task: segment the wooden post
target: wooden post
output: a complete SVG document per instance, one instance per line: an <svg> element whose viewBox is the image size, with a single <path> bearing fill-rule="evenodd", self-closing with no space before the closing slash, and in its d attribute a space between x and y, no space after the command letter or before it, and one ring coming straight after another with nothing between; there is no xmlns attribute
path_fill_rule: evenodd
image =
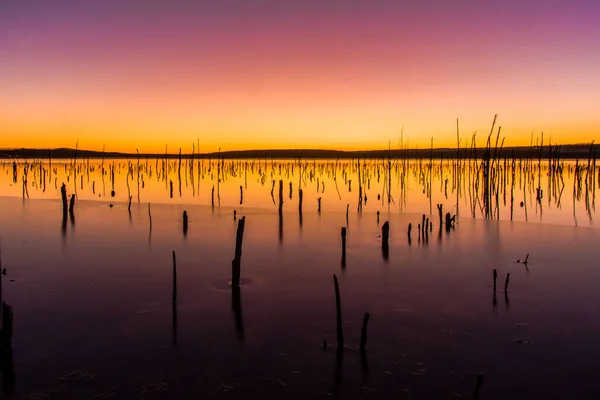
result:
<svg viewBox="0 0 600 400"><path fill-rule="evenodd" d="M364 352L366 348L368 323L370 316L368 312L364 314L363 322L361 335L360 350Z"/></svg>
<svg viewBox="0 0 600 400"><path fill-rule="evenodd" d="M408 228L408 232L407 232L409 240L411 238L412 224L413 223L409 223Z"/></svg>
<svg viewBox="0 0 600 400"><path fill-rule="evenodd" d="M510 273L508 273L506 277L505 286L505 290L504 288L505 293L507 292L510 278Z"/></svg>
<svg viewBox="0 0 600 400"><path fill-rule="evenodd" d="M302 215L302 208L303 194L303 190L301 188L298 190L299 204L299 214Z"/></svg>
<svg viewBox="0 0 600 400"><path fill-rule="evenodd" d="M422 216L421 231L422 229L422 236L425 237L425 233L426 229L425 224L426 219L426 215L424 213Z"/></svg>
<svg viewBox="0 0 600 400"><path fill-rule="evenodd" d="M238 226L236 234L236 240L235 255L232 261L232 287L239 287L241 268L242 244L245 225L245 216L240 218L238 222Z"/></svg>
<svg viewBox="0 0 600 400"><path fill-rule="evenodd" d="M349 204L347 204L346 215L346 222L348 225L349 210Z"/></svg>
<svg viewBox="0 0 600 400"><path fill-rule="evenodd" d="M188 218L187 211L184 210L183 213L183 231L184 235L187 234L188 228Z"/></svg>
<svg viewBox="0 0 600 400"><path fill-rule="evenodd" d="M67 217L66 216L68 209L68 203L67 199L66 186L64 182L61 187L61 193L63 212L63 216Z"/></svg>
<svg viewBox="0 0 600 400"><path fill-rule="evenodd" d="M497 270L495 268L493 271L493 290L496 291L497 274Z"/></svg>
<svg viewBox="0 0 600 400"><path fill-rule="evenodd" d="M335 290L336 302L336 307L337 337L338 349L342 349L344 345L344 341L342 324L341 303L339 287L338 281L336 276L334 273L333 277Z"/></svg>
<svg viewBox="0 0 600 400"><path fill-rule="evenodd" d="M289 182L289 199L292 200L292 182Z"/></svg>
<svg viewBox="0 0 600 400"><path fill-rule="evenodd" d="M235 222L237 219L237 212L238 211L234 210L234 215L233 213L234 219Z"/></svg>
<svg viewBox="0 0 600 400"><path fill-rule="evenodd" d="M387 221L383 224L382 229L382 233L381 238L382 236L382 241L384 244L388 244L389 236L389 222Z"/></svg>
<svg viewBox="0 0 600 400"><path fill-rule="evenodd" d="M345 267L346 263L346 239L347 229L346 227L342 227L341 229L342 247L342 267Z"/></svg>
<svg viewBox="0 0 600 400"><path fill-rule="evenodd" d="M174 181L170 180L170 198L173 198L173 182Z"/></svg>
<svg viewBox="0 0 600 400"><path fill-rule="evenodd" d="M240 186L240 205L244 204L243 203L243 188L241 184Z"/></svg>
<svg viewBox="0 0 600 400"><path fill-rule="evenodd" d="M381 212L377 211L377 224L379 224L380 220L380 213Z"/></svg>
<svg viewBox="0 0 600 400"><path fill-rule="evenodd" d="M72 194L70 198L69 211L70 215L71 214L74 212L75 198L75 194Z"/></svg>
<svg viewBox="0 0 600 400"><path fill-rule="evenodd" d="M172 291L172 304L176 306L177 300L177 273L176 258L176 254L174 250L172 253L173 265L173 269L172 286L173 284Z"/></svg>
<svg viewBox="0 0 600 400"><path fill-rule="evenodd" d="M439 216L439 220L440 228L442 227L443 223L443 206L442 204L438 204L437 207Z"/></svg>
<svg viewBox="0 0 600 400"><path fill-rule="evenodd" d="M426 218L426 221L424 227L423 227L425 235L425 238L428 242L429 228L429 218Z"/></svg>
<svg viewBox="0 0 600 400"><path fill-rule="evenodd" d="M284 200L283 202L283 180L280 180L279 183L279 203L278 210L280 217L282 214Z"/></svg>
<svg viewBox="0 0 600 400"><path fill-rule="evenodd" d="M320 197L316 200L318 200L318 213L321 213L321 197Z"/></svg>

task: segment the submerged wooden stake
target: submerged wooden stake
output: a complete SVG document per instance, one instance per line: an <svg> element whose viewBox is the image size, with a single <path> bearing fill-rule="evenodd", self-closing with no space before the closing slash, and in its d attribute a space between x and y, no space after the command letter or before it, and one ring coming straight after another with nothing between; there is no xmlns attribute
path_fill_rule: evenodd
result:
<svg viewBox="0 0 600 400"><path fill-rule="evenodd" d="M283 205L284 202L283 197L283 180L280 180L279 183L279 202L278 211L280 216L282 215Z"/></svg>
<svg viewBox="0 0 600 400"><path fill-rule="evenodd" d="M498 273L497 275L497 271L495 268L493 271L493 290L496 291L496 287L497 277Z"/></svg>
<svg viewBox="0 0 600 400"><path fill-rule="evenodd" d="M242 247L243 237L245 225L245 216L240 218L238 222L238 226L236 234L236 240L235 255L232 261L232 287L235 288L239 287L241 270L241 265Z"/></svg>
<svg viewBox="0 0 600 400"><path fill-rule="evenodd" d="M506 277L505 286L505 287L504 291L507 292L510 278L510 273L508 273Z"/></svg>
<svg viewBox="0 0 600 400"><path fill-rule="evenodd" d="M386 244L387 246L389 239L389 221L387 221L383 224L382 228L382 232L381 236L383 244Z"/></svg>
<svg viewBox="0 0 600 400"><path fill-rule="evenodd" d="M408 232L407 232L409 239L411 238L412 224L413 223L409 223L408 228Z"/></svg>
<svg viewBox="0 0 600 400"><path fill-rule="evenodd" d="M320 197L316 200L318 200L318 213L321 213L321 197Z"/></svg>
<svg viewBox="0 0 600 400"><path fill-rule="evenodd" d="M241 184L240 186L240 205L244 204L243 203L243 188Z"/></svg>
<svg viewBox="0 0 600 400"><path fill-rule="evenodd" d="M338 347L339 349L343 348L344 342L342 323L341 304L340 294L338 280L335 274L333 276L335 290L336 302L336 315L337 337Z"/></svg>
<svg viewBox="0 0 600 400"><path fill-rule="evenodd" d="M302 212L302 207L303 195L303 191L301 188L298 190L299 204L299 213L301 216Z"/></svg>
<svg viewBox="0 0 600 400"><path fill-rule="evenodd" d="M366 347L367 337L367 333L368 323L370 316L368 312L364 314L363 321L361 336L360 349L361 351L365 351Z"/></svg>
<svg viewBox="0 0 600 400"><path fill-rule="evenodd" d="M188 218L187 211L184 210L183 213L183 233L186 234L187 234L188 228Z"/></svg>
<svg viewBox="0 0 600 400"><path fill-rule="evenodd" d="M63 183L61 187L61 193L62 203L63 215L67 216L66 215L68 210L68 205L66 189L66 185Z"/></svg>
<svg viewBox="0 0 600 400"><path fill-rule="evenodd" d="M72 214L74 212L75 198L75 194L72 194L70 198L69 210L70 211L68 212Z"/></svg>

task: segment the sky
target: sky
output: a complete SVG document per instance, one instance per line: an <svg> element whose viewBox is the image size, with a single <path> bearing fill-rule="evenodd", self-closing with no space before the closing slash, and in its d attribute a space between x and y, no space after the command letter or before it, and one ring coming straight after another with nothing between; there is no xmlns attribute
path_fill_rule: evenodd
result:
<svg viewBox="0 0 600 400"><path fill-rule="evenodd" d="M262 0L166 0L1 0L0 5L0 147L75 147L96 150L153 152L182 147L186 153L199 141L201 151L278 148L376 149L398 146L401 136L410 147L428 147L433 137L435 146L456 146L456 122L458 117L463 146L476 131L479 144L483 145L496 113L507 145L530 145L532 135L557 143L589 142L600 136L600 0L304 0L300 1Z"/></svg>

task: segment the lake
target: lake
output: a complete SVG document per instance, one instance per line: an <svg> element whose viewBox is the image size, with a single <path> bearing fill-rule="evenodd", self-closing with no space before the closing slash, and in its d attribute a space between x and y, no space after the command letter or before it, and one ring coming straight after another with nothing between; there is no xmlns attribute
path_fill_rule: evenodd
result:
<svg viewBox="0 0 600 400"><path fill-rule="evenodd" d="M472 398L478 374L483 374L480 399L588 399L600 396L600 385L594 375L600 352L599 232L595 224L595 190L600 178L597 167L575 160L553 165L547 161L497 160L488 171L472 160L181 160L150 159L108 160L19 160L0 163L0 230L4 299L12 305L15 315L12 353L3 355L2 382L6 397L38 399L227 398L366 398L435 399ZM240 292L230 287L238 221L245 216ZM337 349L334 273L339 281L344 342L343 352ZM76 192L74 212L63 220L60 186L64 181L69 196ZM366 351L358 351L364 313L370 313ZM446 213L457 216L454 226L441 225L437 205L442 204L442 223ZM388 251L383 251L382 226L387 220L390 228ZM346 263L342 263L341 227L347 228ZM173 306L173 250L177 267L177 296ZM426 233L418 230L424 214L431 220ZM183 211L190 218L187 233L183 234ZM498 270L498 288L494 291L493 270ZM303 193L302 214L299 210L299 186ZM508 291L504 292L506 274L510 273ZM282 213L278 213L281 180ZM528 264L516 262L529 255Z"/></svg>

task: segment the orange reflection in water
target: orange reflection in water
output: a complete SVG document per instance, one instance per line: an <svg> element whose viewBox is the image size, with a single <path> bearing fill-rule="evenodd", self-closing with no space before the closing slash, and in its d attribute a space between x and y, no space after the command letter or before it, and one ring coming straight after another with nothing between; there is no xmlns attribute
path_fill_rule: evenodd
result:
<svg viewBox="0 0 600 400"><path fill-rule="evenodd" d="M283 211L297 213L299 209L298 187L303 191L303 213L316 213L321 198L321 212L336 211L383 213L392 212L426 214L434 224L438 223L437 204L442 204L444 213L458 214L460 218L484 218L594 226L596 185L600 183L600 174L595 166L577 162L562 162L559 169L545 161L508 160L495 163L487 177L489 183L486 188L482 163L466 160L447 160L430 162L426 160L337 160L302 161L256 159L246 160L185 159L181 160L149 159L127 159L105 160L86 160L35 161L21 160L0 162L0 196L60 199L60 186L65 182L69 195L75 192L76 198L108 202L156 203L193 204L238 209L257 208L277 211L279 202L280 180L282 189Z"/></svg>

